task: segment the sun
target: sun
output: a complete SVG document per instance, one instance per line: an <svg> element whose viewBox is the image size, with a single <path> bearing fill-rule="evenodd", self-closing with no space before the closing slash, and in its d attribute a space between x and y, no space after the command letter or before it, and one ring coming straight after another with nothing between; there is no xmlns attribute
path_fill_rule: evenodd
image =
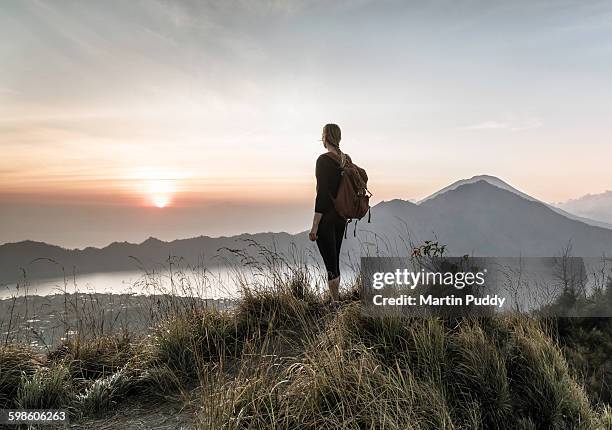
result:
<svg viewBox="0 0 612 430"><path fill-rule="evenodd" d="M149 182L148 187L148 193L150 197L151 201L156 207L161 208L167 207L171 202L174 189L173 185L171 180L157 179Z"/></svg>
<svg viewBox="0 0 612 430"><path fill-rule="evenodd" d="M167 206L170 200L168 195L153 195L152 198L153 203L159 208L163 208Z"/></svg>

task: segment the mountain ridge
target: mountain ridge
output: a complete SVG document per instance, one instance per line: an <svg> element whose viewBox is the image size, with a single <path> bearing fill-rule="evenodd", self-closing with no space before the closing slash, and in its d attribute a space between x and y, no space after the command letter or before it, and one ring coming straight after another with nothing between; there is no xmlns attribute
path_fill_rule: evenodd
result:
<svg viewBox="0 0 612 430"><path fill-rule="evenodd" d="M463 183L418 203L397 199L381 202L373 207L371 224L360 220L357 230L350 224L342 251L344 260L365 255L397 255L426 240L437 240L446 245L451 255L473 254L483 256L553 256L566 244L571 241L577 256L595 256L612 253L612 230L582 222L566 216L542 202L499 187L486 180L479 180ZM184 257L186 264L202 263L208 267L241 262L229 253L223 254L223 250L243 248L254 254L258 251L247 244L255 242L282 253L297 249L306 255L317 256L315 245L307 240L307 231L294 234L279 232L245 233L239 235L214 237L204 236L166 241L151 237L138 244L126 242L114 242L102 248L69 249L30 240L0 245L0 283L13 282L24 277L20 268L25 268L31 279L58 276L58 265L70 272L75 268L81 273L133 270L138 269L141 261L143 265L157 265L167 260L170 255Z"/></svg>
<svg viewBox="0 0 612 430"><path fill-rule="evenodd" d="M453 190L464 185L484 181L492 185L518 195L526 199L539 202L547 206L554 211L564 216L593 226L612 229L612 224L604 221L585 216L581 216L565 210L557 205L547 203L533 197L519 190L497 177L484 174L486 175L477 175L467 179L459 180L418 201L417 204L423 203L437 196ZM583 196L583 198L591 196L591 195ZM575 201L575 199L567 202ZM612 191L609 195L612 196Z"/></svg>

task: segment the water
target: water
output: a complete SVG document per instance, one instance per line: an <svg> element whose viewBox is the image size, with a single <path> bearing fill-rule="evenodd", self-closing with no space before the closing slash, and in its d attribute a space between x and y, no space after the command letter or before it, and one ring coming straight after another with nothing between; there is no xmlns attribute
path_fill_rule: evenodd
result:
<svg viewBox="0 0 612 430"><path fill-rule="evenodd" d="M173 271L172 274L169 270L154 272L130 271L81 274L75 277L42 279L29 281L29 285L14 284L0 285L0 300L18 296L30 295L48 296L56 294L73 293L97 293L146 295L157 294L172 294L182 296L192 296L211 299L228 298L235 298L239 296L240 290L240 285L248 285L255 288L265 288L271 286L272 273L243 269L239 271L234 268L224 267L219 267L212 269L197 269L189 271ZM322 287L322 278L319 267L308 267L309 285L319 291ZM289 270L274 272L285 279L292 275Z"/></svg>
<svg viewBox="0 0 612 430"><path fill-rule="evenodd" d="M108 273L96 273L79 275L76 279L53 278L30 281L30 285L17 287L17 284L4 285L0 291L0 299L5 299L15 295L19 296L24 295L35 295L46 296L55 294L96 291L94 292L122 294L127 292L142 275L141 273L133 272L112 272Z"/></svg>

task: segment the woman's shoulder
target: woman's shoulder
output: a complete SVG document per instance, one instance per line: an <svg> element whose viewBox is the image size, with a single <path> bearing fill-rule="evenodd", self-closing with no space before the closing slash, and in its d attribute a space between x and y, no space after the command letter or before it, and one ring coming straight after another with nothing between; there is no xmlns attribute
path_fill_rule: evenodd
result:
<svg viewBox="0 0 612 430"><path fill-rule="evenodd" d="M316 161L316 165L319 166L323 166L330 165L334 161L325 153L319 155Z"/></svg>
<svg viewBox="0 0 612 430"><path fill-rule="evenodd" d="M335 165L339 163L329 152L325 152L320 155L317 159L317 164L322 164Z"/></svg>

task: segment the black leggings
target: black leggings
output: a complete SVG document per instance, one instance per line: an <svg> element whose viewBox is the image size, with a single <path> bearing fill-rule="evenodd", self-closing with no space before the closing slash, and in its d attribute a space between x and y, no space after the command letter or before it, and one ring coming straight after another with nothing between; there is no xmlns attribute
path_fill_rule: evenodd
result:
<svg viewBox="0 0 612 430"><path fill-rule="evenodd" d="M346 225L346 220L338 215L336 211L332 210L324 214L321 219L318 227L316 243L325 265L327 272L328 280L336 279L340 276L339 263L340 252Z"/></svg>

